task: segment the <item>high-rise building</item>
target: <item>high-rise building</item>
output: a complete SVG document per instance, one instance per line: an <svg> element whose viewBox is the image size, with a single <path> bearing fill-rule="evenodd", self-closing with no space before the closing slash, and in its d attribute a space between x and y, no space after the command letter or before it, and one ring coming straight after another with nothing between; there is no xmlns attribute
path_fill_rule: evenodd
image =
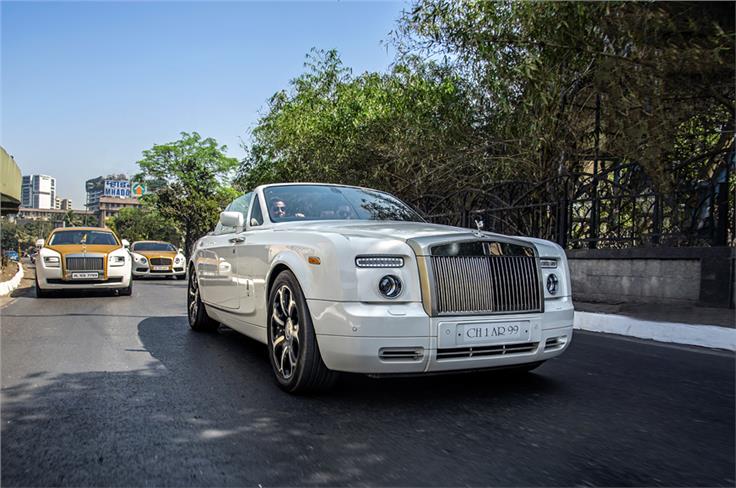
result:
<svg viewBox="0 0 736 488"><path fill-rule="evenodd" d="M56 204L56 182L55 178L45 175L24 175L22 181L22 199L21 203L22 207L44 209L54 209Z"/></svg>
<svg viewBox="0 0 736 488"><path fill-rule="evenodd" d="M92 211L98 218L102 226L107 217L114 216L120 209L128 207L136 207L141 205L137 197L142 196L145 192L145 187L137 183L131 185L131 181L124 175L113 175L91 179L86 182L86 204L87 210ZM132 187L134 187L138 190L133 194Z"/></svg>
<svg viewBox="0 0 736 488"><path fill-rule="evenodd" d="M72 208L72 201L71 199L61 198L57 196L55 200L55 207L56 209L65 210L71 210Z"/></svg>

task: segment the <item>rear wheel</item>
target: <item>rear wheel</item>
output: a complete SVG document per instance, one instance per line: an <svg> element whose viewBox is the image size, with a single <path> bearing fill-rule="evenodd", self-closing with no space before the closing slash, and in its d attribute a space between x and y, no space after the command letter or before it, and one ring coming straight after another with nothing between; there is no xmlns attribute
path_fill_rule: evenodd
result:
<svg viewBox="0 0 736 488"><path fill-rule="evenodd" d="M269 356L275 378L280 387L290 393L302 393L326 390L333 386L338 377L337 373L328 369L322 360L310 314L301 289L294 275L289 271L283 271L277 277L271 290L269 298L268 337Z"/></svg>
<svg viewBox="0 0 736 488"><path fill-rule="evenodd" d="M209 317L201 300L195 269L191 269L189 275L187 301L188 319L190 327L195 331L210 332L217 330L219 323Z"/></svg>

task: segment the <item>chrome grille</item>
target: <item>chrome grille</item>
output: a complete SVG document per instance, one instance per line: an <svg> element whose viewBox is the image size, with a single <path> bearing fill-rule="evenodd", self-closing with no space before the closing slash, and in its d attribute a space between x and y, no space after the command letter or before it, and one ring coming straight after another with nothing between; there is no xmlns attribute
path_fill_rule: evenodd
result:
<svg viewBox="0 0 736 488"><path fill-rule="evenodd" d="M93 271L104 272L104 258L100 257L76 256L74 257L66 257L66 269L69 271Z"/></svg>
<svg viewBox="0 0 736 488"><path fill-rule="evenodd" d="M440 315L470 313L513 313L540 312L542 308L542 298L537 263L535 256L487 255L485 256L432 256L431 260L434 283L436 313Z"/></svg>
<svg viewBox="0 0 736 488"><path fill-rule="evenodd" d="M170 258L151 258L150 261L151 265L164 265L171 266L172 264L172 259Z"/></svg>

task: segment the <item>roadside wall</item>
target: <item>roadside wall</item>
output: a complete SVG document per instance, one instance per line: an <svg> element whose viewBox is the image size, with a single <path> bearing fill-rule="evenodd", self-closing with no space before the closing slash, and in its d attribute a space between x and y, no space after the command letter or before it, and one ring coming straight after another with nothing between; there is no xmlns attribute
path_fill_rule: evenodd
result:
<svg viewBox="0 0 736 488"><path fill-rule="evenodd" d="M642 248L620 249L584 249L567 251L571 272L574 300L611 303L653 303L732 307L736 296L736 269L734 247L708 247L704 248Z"/></svg>

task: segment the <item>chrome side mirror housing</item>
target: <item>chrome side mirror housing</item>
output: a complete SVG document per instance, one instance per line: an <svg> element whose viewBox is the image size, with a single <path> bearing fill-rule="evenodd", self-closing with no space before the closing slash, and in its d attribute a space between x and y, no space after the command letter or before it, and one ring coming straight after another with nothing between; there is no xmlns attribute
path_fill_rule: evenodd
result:
<svg viewBox="0 0 736 488"><path fill-rule="evenodd" d="M242 228L244 223L243 213L238 212L230 211L224 211L220 213L220 222L223 226L227 227L231 227Z"/></svg>

